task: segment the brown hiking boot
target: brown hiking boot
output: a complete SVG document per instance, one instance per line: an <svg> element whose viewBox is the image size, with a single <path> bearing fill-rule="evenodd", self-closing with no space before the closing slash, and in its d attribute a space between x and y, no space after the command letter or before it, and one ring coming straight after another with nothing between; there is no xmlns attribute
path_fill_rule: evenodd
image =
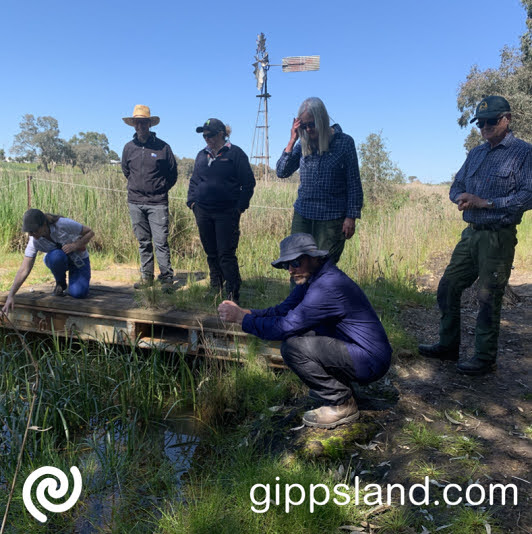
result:
<svg viewBox="0 0 532 534"><path fill-rule="evenodd" d="M328 429L332 429L339 425L340 425L352 422L358 419L360 415L355 399L352 397L344 403L338 406L327 405L307 412L303 415L303 423L307 426Z"/></svg>

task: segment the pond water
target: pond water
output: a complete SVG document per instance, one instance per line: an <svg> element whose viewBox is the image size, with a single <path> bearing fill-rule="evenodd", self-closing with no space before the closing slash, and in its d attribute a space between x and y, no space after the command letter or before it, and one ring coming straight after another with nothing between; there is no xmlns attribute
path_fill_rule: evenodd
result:
<svg viewBox="0 0 532 534"><path fill-rule="evenodd" d="M90 474L87 478L87 486L84 478L84 489L89 495L84 498L82 493L83 507L75 525L75 532L79 534L88 534L99 532L113 524L113 512L122 505L121 501L124 497L122 489L115 481L109 480L103 481L99 475L106 470L102 464L109 455L109 437L106 433L99 438L99 449L92 451L84 460L85 467ZM150 429L149 438L153 445L153 454L160 454L162 459L167 460L172 467L175 487L176 500L179 500L179 490L182 484L181 478L190 468L194 453L200 440L198 426L192 417L192 413L181 412L178 417L160 422ZM138 500L134 505L139 509L145 510L156 507L160 504L161 496L144 492L139 487ZM114 437L113 449L119 451L127 447L127 438L123 432L117 431ZM80 468L83 477L83 467ZM100 485L102 490L97 490ZM125 498L131 499L131 495Z"/></svg>

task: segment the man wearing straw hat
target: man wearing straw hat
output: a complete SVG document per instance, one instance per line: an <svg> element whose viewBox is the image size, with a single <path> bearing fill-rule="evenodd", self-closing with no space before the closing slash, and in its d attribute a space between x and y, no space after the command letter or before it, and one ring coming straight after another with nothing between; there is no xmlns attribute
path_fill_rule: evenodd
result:
<svg viewBox="0 0 532 534"><path fill-rule="evenodd" d="M128 204L134 233L139 243L141 281L134 284L135 289L152 286L154 278L154 246L160 273L159 278L165 291L172 287L174 274L171 263L168 241L169 226L168 192L177 182L177 164L170 146L150 131L150 127L157 125L160 121L159 116L151 116L149 106L136 105L132 117L122 118L125 123L135 128L133 139L125 145L122 157L122 170L127 180Z"/></svg>
<svg viewBox="0 0 532 534"><path fill-rule="evenodd" d="M305 233L296 233L284 239L280 244L280 258L271 263L273 267L288 270L295 283L295 288L285 300L277 306L261 310L242 309L232 301L223 301L218 308L221 320L240 324L243 330L262 339L282 341L281 353L286 364L312 391L311 396L322 401L324 405L303 414L303 423L307 426L330 429L356 420L359 416L359 411L351 389L351 383L368 384L381 378L387 371L390 365L392 351L383 326L367 298L359 286L337 267L326 250L319 250L312 235Z"/></svg>

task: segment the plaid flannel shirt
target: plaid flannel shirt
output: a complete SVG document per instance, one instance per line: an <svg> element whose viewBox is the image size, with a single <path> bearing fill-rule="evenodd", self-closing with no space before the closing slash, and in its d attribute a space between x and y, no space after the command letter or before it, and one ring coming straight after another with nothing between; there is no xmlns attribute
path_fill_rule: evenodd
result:
<svg viewBox="0 0 532 534"><path fill-rule="evenodd" d="M465 162L457 174L451 187L449 196L452 202L457 203L458 196L465 192L476 195L481 198L494 201L493 208L485 209L475 208L463 211L463 218L465 222L476 224L498 224L507 225L520 223L524 212L532 208L532 145L516 138L510 131L501 142L493 148L487 142L471 150Z"/></svg>
<svg viewBox="0 0 532 534"><path fill-rule="evenodd" d="M355 219L360 217L363 200L363 194L356 150L353 138L343 133L339 125L335 124L333 128L335 132L331 140L329 151L321 155L314 153L303 158L300 142L296 143L291 153L283 152L277 163L276 170L278 178L286 178L290 176L299 168L301 181L298 191L298 197L293 207L302 217L313 220L331 220L346 217Z"/></svg>

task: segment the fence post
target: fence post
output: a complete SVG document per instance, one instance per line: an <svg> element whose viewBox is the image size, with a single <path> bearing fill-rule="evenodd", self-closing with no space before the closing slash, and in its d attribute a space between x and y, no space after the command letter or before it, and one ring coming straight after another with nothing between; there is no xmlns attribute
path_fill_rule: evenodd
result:
<svg viewBox="0 0 532 534"><path fill-rule="evenodd" d="M29 175L27 177L27 209L30 209L31 207L31 188L30 183L32 179L32 177L33 176Z"/></svg>

